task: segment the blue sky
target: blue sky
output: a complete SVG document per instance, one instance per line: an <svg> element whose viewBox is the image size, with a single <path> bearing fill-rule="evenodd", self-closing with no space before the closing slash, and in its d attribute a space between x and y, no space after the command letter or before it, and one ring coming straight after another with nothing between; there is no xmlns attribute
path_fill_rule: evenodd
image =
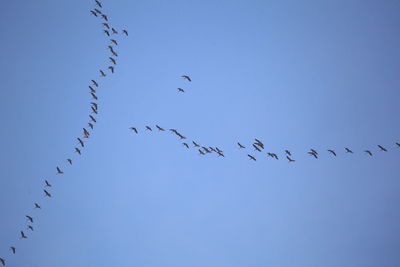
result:
<svg viewBox="0 0 400 267"><path fill-rule="evenodd" d="M102 1L111 23L116 29L128 28L129 38L118 36L118 61L115 74L101 80L98 71L109 66L108 40L102 32L101 20L90 15L89 10L95 7L92 1L44 1L40 3L16 0L3 4L0 22L2 60L0 64L1 81L0 108L2 151L0 155L0 208L1 214L0 257L7 259L7 266L118 266L167 267L194 266L221 267L378 266L400 266L399 164L400 152L394 144L400 141L398 120L399 104L400 39L398 35L400 4L396 1L156 1ZM91 79L100 80L98 122L80 157L73 152L90 112L88 87ZM226 157L201 156L191 147L188 151L172 133L144 131L144 125L176 128L191 141L223 149ZM250 149L241 152L236 145L238 141L249 146L255 138L262 139L268 151L277 152L282 159L284 149L289 149L297 161L290 164L285 160L276 161ZM52 199L44 199L44 178L52 183ZM27 231L25 215L33 215L35 232ZM312 147L321 152L317 161L305 153ZM19 240L20 229L28 234L28 240ZM179 77L187 73L194 80L190 83ZM56 176L55 166L60 166L66 173ZM12 256L8 248L13 245L17 246L17 254ZM335 159L325 149L334 149L339 153ZM354 155L344 154L344 146L353 149ZM387 153L378 151L378 143L389 149ZM245 157L248 152L259 159L254 162ZM41 203L42 210L33 210L33 202ZM129 130L132 125L140 129L137 136ZM368 148L374 153L373 158L363 153ZM178 94L176 87L183 87L186 93ZM66 164L67 157L74 160L72 167Z"/></svg>

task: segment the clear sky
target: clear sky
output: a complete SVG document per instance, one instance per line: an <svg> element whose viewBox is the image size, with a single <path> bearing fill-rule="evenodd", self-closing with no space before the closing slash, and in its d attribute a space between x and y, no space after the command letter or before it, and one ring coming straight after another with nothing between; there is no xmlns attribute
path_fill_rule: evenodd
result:
<svg viewBox="0 0 400 267"><path fill-rule="evenodd" d="M130 37L118 36L116 73L100 79L99 70L109 66L108 40L102 31L101 20L89 14L95 1L28 1L14 0L3 3L1 9L0 111L2 148L0 155L0 257L7 259L7 266L60 267L108 266L129 267L263 267L268 266L291 267L400 267L400 179L400 149L394 144L399 141L400 4L397 0L278 1L178 0L102 1L111 23L117 30L127 27ZM80 157L73 150L90 113L88 86L92 78L100 81L98 122ZM193 141L224 150L225 158L212 155L200 156L195 148L186 149L178 138L169 132L145 131L143 126L156 124L168 129L173 127ZM263 153L238 149L236 141L250 147L255 137L262 140L267 148ZM52 184L52 199L44 198L44 178ZM34 232L26 231L26 214L34 218ZM284 158L283 149L291 151L296 162L288 163ZM306 153L312 147L321 153L317 161ZM277 161L266 156L266 151L276 152L281 158ZM29 236L25 241L18 238L21 229ZM179 77L184 74L192 76L191 84ZM140 129L137 135L128 130L132 125ZM248 159L246 153L256 155L257 163ZM56 166L60 166L65 174L56 176ZM354 155L344 153L344 146L353 149ZM33 202L39 202L43 210L34 210ZM379 151L377 144L386 146L388 153ZM330 155L326 149L336 149L337 157ZM15 256L8 248L13 245L18 248ZM365 155L364 149L370 149L374 156ZM67 158L73 158L73 165L68 167ZM185 93L178 93L177 87L185 88Z"/></svg>

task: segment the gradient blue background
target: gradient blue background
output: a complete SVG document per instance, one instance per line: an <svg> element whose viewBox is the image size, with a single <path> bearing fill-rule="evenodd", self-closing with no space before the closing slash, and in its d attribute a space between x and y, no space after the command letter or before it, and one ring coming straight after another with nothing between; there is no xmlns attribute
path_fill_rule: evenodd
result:
<svg viewBox="0 0 400 267"><path fill-rule="evenodd" d="M400 3L396 1L339 0L335 1L177 1L103 1L105 11L116 28L128 28L130 36L121 40L117 69L114 75L103 80L98 91L100 112L95 130L80 158L72 152L87 121L90 98L87 87L89 79L99 79L98 70L108 65L107 40L102 32L101 21L90 15L89 10L95 6L93 1L26 1L15 0L2 3L0 21L1 42L0 87L1 152L0 157L0 257L6 258L8 266L53 266L230 267L309 267L400 266L399 150L393 143L399 140ZM201 157L194 149L186 150L171 133L144 132L144 125L176 128L191 140L223 149L227 158ZM284 160L275 161L252 151L238 151L236 141L250 145L254 137L263 140L268 150L281 154L283 149L291 149L297 162L289 164ZM27 240L18 240L19 231L26 228L25 214L33 215L35 231ZM53 199L45 199L42 191L44 178L52 183ZM322 152L320 159L315 160L305 153L312 147ZM179 77L183 74L190 74L194 82L188 83ZM339 155L336 159L323 150L336 149ZM377 151L377 143L388 147L389 153ZM59 166L66 172L63 176L55 175L55 166ZM245 155L250 152L257 156L258 162L250 161ZM349 155L342 151L346 145L357 153ZM139 127L139 135L131 134L129 126ZM73 156L74 165L69 168L64 160ZM44 210L33 210L33 202L39 202ZM17 255L11 255L9 245L17 246ZM368 158L363 149L371 149L375 155ZM185 87L186 94L178 94L176 87Z"/></svg>

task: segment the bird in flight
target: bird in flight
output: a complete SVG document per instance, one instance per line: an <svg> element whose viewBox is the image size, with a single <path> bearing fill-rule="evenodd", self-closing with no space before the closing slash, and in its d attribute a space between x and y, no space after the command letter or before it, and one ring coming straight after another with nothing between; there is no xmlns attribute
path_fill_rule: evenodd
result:
<svg viewBox="0 0 400 267"><path fill-rule="evenodd" d="M314 151L311 151L307 153L313 156L317 159L318 159L318 155L317 157L318 153L317 155Z"/></svg>
<svg viewBox="0 0 400 267"><path fill-rule="evenodd" d="M36 209L41 209L41 206L39 204L35 203L34 202L35 208Z"/></svg>
<svg viewBox="0 0 400 267"><path fill-rule="evenodd" d="M223 153L224 152L217 151L218 156L220 156L225 157Z"/></svg>
<svg viewBox="0 0 400 267"><path fill-rule="evenodd" d="M27 220L31 222L32 224L33 222L33 218L30 216L26 215Z"/></svg>
<svg viewBox="0 0 400 267"><path fill-rule="evenodd" d="M110 69L111 72L114 73L114 67L113 66L109 66L108 69Z"/></svg>
<svg viewBox="0 0 400 267"><path fill-rule="evenodd" d="M178 90L178 92L180 92L184 93L185 92L183 88L177 88Z"/></svg>
<svg viewBox="0 0 400 267"><path fill-rule="evenodd" d="M124 29L122 31L127 37L128 35L128 31Z"/></svg>
<svg viewBox="0 0 400 267"><path fill-rule="evenodd" d="M290 156L286 156L286 159L287 157L289 164L291 162L295 162L295 160L293 160Z"/></svg>
<svg viewBox="0 0 400 267"><path fill-rule="evenodd" d="M201 147L194 141L192 141L192 142L195 148L196 147Z"/></svg>
<svg viewBox="0 0 400 267"><path fill-rule="evenodd" d="M28 225L27 229L33 231L34 231L33 227L29 225Z"/></svg>
<svg viewBox="0 0 400 267"><path fill-rule="evenodd" d="M310 149L311 152L317 155L318 155L318 152L316 150L312 149Z"/></svg>
<svg viewBox="0 0 400 267"><path fill-rule="evenodd" d="M189 145L188 144L184 142L185 143L182 143L185 147L189 149Z"/></svg>
<svg viewBox="0 0 400 267"><path fill-rule="evenodd" d="M21 238L25 238L26 240L27 237L22 230L21 232L20 230L20 234Z"/></svg>
<svg viewBox="0 0 400 267"><path fill-rule="evenodd" d="M261 149L255 144L252 145L255 149L256 150L260 152L261 152Z"/></svg>
<svg viewBox="0 0 400 267"><path fill-rule="evenodd" d="M94 7L94 11L98 14L102 14L102 13L99 9L95 8Z"/></svg>
<svg viewBox="0 0 400 267"><path fill-rule="evenodd" d="M88 86L91 92L92 93L96 93L96 91L93 87L89 86Z"/></svg>
<svg viewBox="0 0 400 267"><path fill-rule="evenodd" d="M372 156L372 152L369 150L364 150L364 152L370 155L371 156Z"/></svg>
<svg viewBox="0 0 400 267"><path fill-rule="evenodd" d="M0 263L4 266L5 266L5 261L6 263L5 259L1 258L0 259Z"/></svg>
<svg viewBox="0 0 400 267"><path fill-rule="evenodd" d="M77 138L77 139L82 147L84 147L84 142L79 138Z"/></svg>
<svg viewBox="0 0 400 267"><path fill-rule="evenodd" d="M100 76L105 77L107 75L103 72L105 71L100 70Z"/></svg>
<svg viewBox="0 0 400 267"><path fill-rule="evenodd" d="M291 156L291 152L287 150L285 150L285 153L290 157Z"/></svg>
<svg viewBox="0 0 400 267"><path fill-rule="evenodd" d="M379 147L381 151L387 152L387 149L380 145L377 146Z"/></svg>
<svg viewBox="0 0 400 267"><path fill-rule="evenodd" d="M10 248L13 254L17 253L16 252L16 248L12 246Z"/></svg>
<svg viewBox="0 0 400 267"><path fill-rule="evenodd" d="M72 160L71 159L67 159L67 161L71 166L72 164Z"/></svg>
<svg viewBox="0 0 400 267"><path fill-rule="evenodd" d="M91 115L88 116L90 117L92 121L96 123L97 122L95 118Z"/></svg>
<svg viewBox="0 0 400 267"><path fill-rule="evenodd" d="M337 156L336 152L334 150L328 149L327 151L334 155L335 156Z"/></svg>
<svg viewBox="0 0 400 267"><path fill-rule="evenodd" d="M57 173L58 174L63 174L63 171L58 167L56 167Z"/></svg>
<svg viewBox="0 0 400 267"><path fill-rule="evenodd" d="M48 187L52 187L52 186L46 179L45 181L45 185Z"/></svg>
<svg viewBox="0 0 400 267"><path fill-rule="evenodd" d="M131 127L129 128L137 134L138 132L138 131L135 127Z"/></svg>
<svg viewBox="0 0 400 267"><path fill-rule="evenodd" d="M259 140L255 138L256 143L255 141L254 145L255 144L262 148L263 150L264 148L264 144Z"/></svg>
<svg viewBox="0 0 400 267"><path fill-rule="evenodd" d="M98 16L96 12L92 10L91 11L90 10L91 14L97 17Z"/></svg>
<svg viewBox="0 0 400 267"><path fill-rule="evenodd" d="M165 131L165 129L157 125L156 126L159 131Z"/></svg>
<svg viewBox="0 0 400 267"><path fill-rule="evenodd" d="M145 126L146 128L146 130L152 131L151 127L147 126Z"/></svg>
<svg viewBox="0 0 400 267"><path fill-rule="evenodd" d="M116 60L114 58L110 57L109 56L110 61L115 65L116 65Z"/></svg>
<svg viewBox="0 0 400 267"><path fill-rule="evenodd" d="M353 153L353 151L346 147L346 149L345 147L346 153Z"/></svg>
<svg viewBox="0 0 400 267"><path fill-rule="evenodd" d="M118 45L117 41L114 39L110 39L110 40L113 44Z"/></svg>
<svg viewBox="0 0 400 267"><path fill-rule="evenodd" d="M399 148L400 147L400 143L396 142L396 144Z"/></svg>
<svg viewBox="0 0 400 267"><path fill-rule="evenodd" d="M251 160L256 161L256 158L253 156L249 154L246 155L251 159Z"/></svg>
<svg viewBox="0 0 400 267"><path fill-rule="evenodd" d="M99 87L98 83L94 80L91 80L94 86Z"/></svg>
<svg viewBox="0 0 400 267"><path fill-rule="evenodd" d="M182 75L181 77L189 81L190 82L191 82L191 78L187 75Z"/></svg>
<svg viewBox="0 0 400 267"><path fill-rule="evenodd" d="M98 113L97 109L92 106L91 109L92 109L92 113L97 114L98 114Z"/></svg>
<svg viewBox="0 0 400 267"><path fill-rule="evenodd" d="M93 99L98 100L98 97L92 92L91 91L91 95Z"/></svg>
<svg viewBox="0 0 400 267"><path fill-rule="evenodd" d="M108 29L110 29L109 24L104 22L104 23L101 24L106 27Z"/></svg>
<svg viewBox="0 0 400 267"><path fill-rule="evenodd" d="M112 28L112 33L114 34L118 34L118 31L114 28Z"/></svg>
<svg viewBox="0 0 400 267"><path fill-rule="evenodd" d="M246 147L244 146L238 142L237 143L240 149L244 149Z"/></svg>
<svg viewBox="0 0 400 267"><path fill-rule="evenodd" d="M45 196L50 197L51 197L51 195L47 190L43 190L45 194Z"/></svg>
<svg viewBox="0 0 400 267"><path fill-rule="evenodd" d="M102 8L102 5L100 1L96 0L95 0L96 4L101 8Z"/></svg>
<svg viewBox="0 0 400 267"><path fill-rule="evenodd" d="M92 130L94 127L92 123L88 123L88 125Z"/></svg>
<svg viewBox="0 0 400 267"><path fill-rule="evenodd" d="M104 29L103 32L108 36L110 36L110 34L108 30Z"/></svg>
<svg viewBox="0 0 400 267"><path fill-rule="evenodd" d="M108 19L107 15L103 14L101 15L104 20L107 21L108 21Z"/></svg>
<svg viewBox="0 0 400 267"><path fill-rule="evenodd" d="M80 156L81 154L81 153L80 149L76 148L75 147L75 152L79 154Z"/></svg>
<svg viewBox="0 0 400 267"><path fill-rule="evenodd" d="M200 155L205 155L205 153L200 149L198 149Z"/></svg>

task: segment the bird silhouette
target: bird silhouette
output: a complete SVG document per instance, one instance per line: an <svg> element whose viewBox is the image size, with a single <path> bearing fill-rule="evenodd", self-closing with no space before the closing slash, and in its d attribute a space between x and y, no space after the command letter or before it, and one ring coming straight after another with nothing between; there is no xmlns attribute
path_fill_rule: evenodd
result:
<svg viewBox="0 0 400 267"><path fill-rule="evenodd" d="M165 129L157 125L156 126L159 131L165 131Z"/></svg>
<svg viewBox="0 0 400 267"><path fill-rule="evenodd" d="M102 14L102 13L99 9L95 8L94 7L94 11L98 14Z"/></svg>
<svg viewBox="0 0 400 267"><path fill-rule="evenodd" d="M218 156L220 156L225 157L223 153L219 151L217 151Z"/></svg>
<svg viewBox="0 0 400 267"><path fill-rule="evenodd" d="M337 156L336 152L334 150L328 149L327 151L334 155L335 156Z"/></svg>
<svg viewBox="0 0 400 267"><path fill-rule="evenodd" d="M91 80L94 86L99 87L99 85L95 80Z"/></svg>
<svg viewBox="0 0 400 267"><path fill-rule="evenodd" d="M179 138L182 139L187 139L187 138L179 133L177 133L177 136L181 137Z"/></svg>
<svg viewBox="0 0 400 267"><path fill-rule="evenodd" d="M79 148L75 148L75 152L79 154L80 156L81 154L81 150Z"/></svg>
<svg viewBox="0 0 400 267"><path fill-rule="evenodd" d="M10 248L13 254L16 254L16 248L12 246Z"/></svg>
<svg viewBox="0 0 400 267"><path fill-rule="evenodd" d="M45 194L45 196L50 197L51 197L51 195L47 190L43 190Z"/></svg>
<svg viewBox="0 0 400 267"><path fill-rule="evenodd" d="M41 207L38 203L34 203L35 207L35 209L41 209Z"/></svg>
<svg viewBox="0 0 400 267"><path fill-rule="evenodd" d="M187 75L182 75L181 77L189 81L190 83L192 81L190 77Z"/></svg>
<svg viewBox="0 0 400 267"><path fill-rule="evenodd" d="M95 0L96 4L101 8L102 8L102 5L100 1L96 0Z"/></svg>
<svg viewBox="0 0 400 267"><path fill-rule="evenodd" d="M27 237L22 230L21 232L20 230L20 237L26 239Z"/></svg>
<svg viewBox="0 0 400 267"><path fill-rule="evenodd" d="M183 88L177 88L178 90L178 92L180 92L184 93L185 92Z"/></svg>
<svg viewBox="0 0 400 267"><path fill-rule="evenodd" d="M372 152L369 150L364 150L364 152L370 155L371 156L372 156Z"/></svg>
<svg viewBox="0 0 400 267"><path fill-rule="evenodd" d="M31 222L32 224L33 222L33 218L30 216L26 215L25 218L26 216L27 220Z"/></svg>
<svg viewBox="0 0 400 267"><path fill-rule="evenodd" d="M380 145L377 146L379 147L381 151L387 152L387 149Z"/></svg>
<svg viewBox="0 0 400 267"><path fill-rule="evenodd" d="M127 37L128 35L128 31L124 29L122 31Z"/></svg>
<svg viewBox="0 0 400 267"><path fill-rule="evenodd" d="M100 16L106 21L108 21L108 19L107 15L103 14Z"/></svg>
<svg viewBox="0 0 400 267"><path fill-rule="evenodd" d="M261 149L255 144L252 145L255 149L256 150L260 152L261 152Z"/></svg>
<svg viewBox="0 0 400 267"><path fill-rule="evenodd" d="M101 24L106 27L108 29L110 29L110 27L108 23L105 22Z"/></svg>
<svg viewBox="0 0 400 267"><path fill-rule="evenodd" d="M311 151L307 153L313 156L317 159L318 159L318 153L317 155L314 151Z"/></svg>
<svg viewBox="0 0 400 267"><path fill-rule="evenodd" d="M189 149L189 145L186 143L182 143L185 147Z"/></svg>
<svg viewBox="0 0 400 267"><path fill-rule="evenodd" d="M88 125L92 130L94 127L92 123L88 123Z"/></svg>
<svg viewBox="0 0 400 267"><path fill-rule="evenodd" d="M79 138L77 138L77 139L82 147L84 147L84 142Z"/></svg>
<svg viewBox="0 0 400 267"><path fill-rule="evenodd" d="M400 143L396 142L396 144L399 148L400 147Z"/></svg>
<svg viewBox="0 0 400 267"><path fill-rule="evenodd" d="M138 132L138 131L135 127L131 127L129 128L137 134Z"/></svg>
<svg viewBox="0 0 400 267"><path fill-rule="evenodd" d="M353 151L346 147L346 149L345 147L346 153L353 153Z"/></svg>
<svg viewBox="0 0 400 267"><path fill-rule="evenodd" d="M110 69L113 74L114 72L114 67L113 66L109 66L108 69Z"/></svg>
<svg viewBox="0 0 400 267"><path fill-rule="evenodd" d="M96 110L94 107L91 107L92 111L92 113L97 114L98 114L97 108Z"/></svg>
<svg viewBox="0 0 400 267"><path fill-rule="evenodd" d="M45 185L48 187L52 187L52 186L46 179L45 181Z"/></svg>
<svg viewBox="0 0 400 267"><path fill-rule="evenodd" d="M290 158L291 156L291 152L287 150L285 150L285 152Z"/></svg>
<svg viewBox="0 0 400 267"><path fill-rule="evenodd" d="M205 153L200 149L198 149L200 155L205 155Z"/></svg>
<svg viewBox="0 0 400 267"><path fill-rule="evenodd" d="M317 155L318 155L318 152L316 150L312 149L310 149L311 152Z"/></svg>
<svg viewBox="0 0 400 267"><path fill-rule="evenodd" d="M211 153L211 151L206 147L202 146L202 148L205 152L206 153Z"/></svg>
<svg viewBox="0 0 400 267"><path fill-rule="evenodd" d="M28 230L34 231L33 227L29 225L27 227Z"/></svg>
<svg viewBox="0 0 400 267"><path fill-rule="evenodd" d="M201 147L194 141L192 141L192 142L195 148L196 147Z"/></svg>
<svg viewBox="0 0 400 267"><path fill-rule="evenodd" d="M91 93L96 93L96 91L93 87L89 86L88 86L90 90Z"/></svg>
<svg viewBox="0 0 400 267"><path fill-rule="evenodd" d="M110 35L109 31L104 29L103 31L107 36L111 36Z"/></svg>
<svg viewBox="0 0 400 267"><path fill-rule="evenodd" d="M72 164L72 160L71 159L67 159L67 161L71 166Z"/></svg>
<svg viewBox="0 0 400 267"><path fill-rule="evenodd" d="M264 144L259 140L255 138L255 142L256 140L255 144L259 146L260 148L264 149Z"/></svg>
<svg viewBox="0 0 400 267"><path fill-rule="evenodd" d="M118 54L113 50L111 50L111 53L116 57L118 57Z"/></svg>
<svg viewBox="0 0 400 267"><path fill-rule="evenodd" d="M90 93L93 99L98 100L98 97L92 92Z"/></svg>
<svg viewBox="0 0 400 267"><path fill-rule="evenodd" d="M97 122L95 118L91 115L89 115L90 119L95 123Z"/></svg>
<svg viewBox="0 0 400 267"><path fill-rule="evenodd" d="M94 102L89 103L97 110L98 108L98 104Z"/></svg>
<svg viewBox="0 0 400 267"><path fill-rule="evenodd" d="M286 159L287 157L289 164L291 162L295 162L295 160L291 159L291 157L290 156L286 156Z"/></svg>
<svg viewBox="0 0 400 267"><path fill-rule="evenodd" d="M57 173L58 174L63 174L63 171L58 167L56 167Z"/></svg>
<svg viewBox="0 0 400 267"><path fill-rule="evenodd" d="M246 155L251 159L251 160L256 161L256 158L253 156L249 154Z"/></svg>
<svg viewBox="0 0 400 267"><path fill-rule="evenodd" d="M110 40L113 44L118 45L118 42L114 39L110 39Z"/></svg>
<svg viewBox="0 0 400 267"><path fill-rule="evenodd" d="M101 69L100 72L100 76L105 77L106 75Z"/></svg>
<svg viewBox="0 0 400 267"><path fill-rule="evenodd" d="M237 143L240 149L244 149L246 147L244 146L238 142Z"/></svg>
<svg viewBox="0 0 400 267"><path fill-rule="evenodd" d="M92 10L91 11L90 10L91 14L97 17L98 16L96 12Z"/></svg>
<svg viewBox="0 0 400 267"><path fill-rule="evenodd" d="M0 262L4 267L6 263L6 260L2 258L0 258Z"/></svg>
<svg viewBox="0 0 400 267"><path fill-rule="evenodd" d="M147 126L145 126L146 130L152 131L151 127Z"/></svg>
<svg viewBox="0 0 400 267"><path fill-rule="evenodd" d="M112 28L112 33L114 34L118 34L118 31L116 29Z"/></svg>
<svg viewBox="0 0 400 267"><path fill-rule="evenodd" d="M116 60L114 58L110 57L109 56L110 61L115 65L116 65Z"/></svg>

